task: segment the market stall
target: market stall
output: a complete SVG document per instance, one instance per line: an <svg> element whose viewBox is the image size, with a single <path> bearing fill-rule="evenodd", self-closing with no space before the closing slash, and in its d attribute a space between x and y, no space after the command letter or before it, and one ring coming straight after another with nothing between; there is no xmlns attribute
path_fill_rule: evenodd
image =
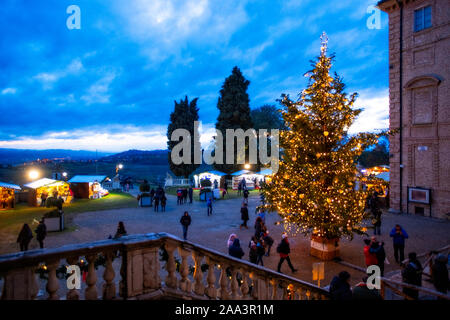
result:
<svg viewBox="0 0 450 320"><path fill-rule="evenodd" d="M109 194L108 190L103 187L103 184L111 180L106 176L98 175L76 175L68 181L71 189L75 198L86 199L97 199Z"/></svg>
<svg viewBox="0 0 450 320"><path fill-rule="evenodd" d="M15 204L15 191L17 190L21 190L21 188L17 185L6 183L0 182L0 210L5 210L14 208Z"/></svg>
<svg viewBox="0 0 450 320"><path fill-rule="evenodd" d="M271 169L265 168L260 171L254 174L254 176L256 179L256 188L261 188L262 183L270 183L272 178L271 177L273 173L273 172Z"/></svg>
<svg viewBox="0 0 450 320"><path fill-rule="evenodd" d="M28 204L31 206L43 206L43 201L50 197L61 197L64 201L64 203L69 203L73 200L70 191L69 185L67 182L45 178L43 178L24 185L24 187L28 189Z"/></svg>
<svg viewBox="0 0 450 320"><path fill-rule="evenodd" d="M225 180L226 173L220 172L221 171L211 170L213 171L209 171L194 175L194 178L195 188L200 188L201 186L201 181L204 180L210 180L211 182L213 187L217 186L217 188L223 187Z"/></svg>
<svg viewBox="0 0 450 320"><path fill-rule="evenodd" d="M233 190L237 190L240 183L244 184L246 188L250 190L255 188L255 182L257 182L257 176L252 172L248 170L241 170L231 174L232 178L232 188ZM244 182L241 181L244 180Z"/></svg>

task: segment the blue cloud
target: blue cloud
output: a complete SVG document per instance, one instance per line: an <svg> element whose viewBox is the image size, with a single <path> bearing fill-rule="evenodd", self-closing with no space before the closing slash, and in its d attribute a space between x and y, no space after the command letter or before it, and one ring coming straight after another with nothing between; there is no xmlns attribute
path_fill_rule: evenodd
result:
<svg viewBox="0 0 450 320"><path fill-rule="evenodd" d="M296 94L307 84L303 74L310 69L310 62L319 52L319 37L322 31L328 32L330 51L336 53L335 71L344 76L349 91L364 91L368 102L380 95L380 101L385 101L388 84L388 42L387 17L382 14L382 29L370 31L366 26L366 7L375 2L342 1L330 4L313 1L271 1L153 0L106 1L83 0L72 1L61 0L23 1L4 0L0 14L0 147L2 141L14 147L13 141L24 138L40 139L54 132L77 132L78 138L86 127L86 135L113 126L116 133L127 128L165 128L175 101L187 95L199 98L200 117L204 124L213 124L217 116L216 102L222 82L230 73L234 65L239 66L251 83L249 89L251 108L274 102L283 93ZM81 30L68 30L66 26L66 7L76 3L81 9ZM112 149L98 144L97 149Z"/></svg>

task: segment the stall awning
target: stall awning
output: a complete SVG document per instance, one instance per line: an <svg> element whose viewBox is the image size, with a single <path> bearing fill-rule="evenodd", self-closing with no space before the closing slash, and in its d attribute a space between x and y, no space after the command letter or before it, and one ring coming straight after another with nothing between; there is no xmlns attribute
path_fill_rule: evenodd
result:
<svg viewBox="0 0 450 320"><path fill-rule="evenodd" d="M230 174L233 176L239 176L245 174L249 174L249 173L251 174L252 172L248 170L242 170L238 171L234 173Z"/></svg>
<svg viewBox="0 0 450 320"><path fill-rule="evenodd" d="M17 190L21 190L21 187L17 185L13 184L6 183L2 182L0 182L0 187L12 189Z"/></svg>
<svg viewBox="0 0 450 320"><path fill-rule="evenodd" d="M106 177L108 176L100 175L77 175L73 177L67 182L72 183L91 183L96 182L101 183L108 178Z"/></svg>
<svg viewBox="0 0 450 320"><path fill-rule="evenodd" d="M212 171L207 171L197 174L199 176L205 174L209 174L219 176L223 176L227 175L226 173L214 170L210 170Z"/></svg>
<svg viewBox="0 0 450 320"><path fill-rule="evenodd" d="M390 174L389 172L383 172L379 174L375 176L375 177L383 180L389 182L389 178Z"/></svg>
<svg viewBox="0 0 450 320"><path fill-rule="evenodd" d="M66 183L65 182L51 179L47 178L43 178L41 179L40 179L30 183L24 185L25 187L33 189L37 189L41 187L48 186L56 186L62 184Z"/></svg>

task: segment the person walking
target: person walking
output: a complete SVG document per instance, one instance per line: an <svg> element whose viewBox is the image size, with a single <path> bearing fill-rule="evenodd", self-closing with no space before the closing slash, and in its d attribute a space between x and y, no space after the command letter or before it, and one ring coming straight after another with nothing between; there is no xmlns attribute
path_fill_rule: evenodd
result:
<svg viewBox="0 0 450 320"><path fill-rule="evenodd" d="M265 249L263 244L263 240L261 239L257 241L256 246L257 259L256 262L257 266L260 262L261 266L264 266L263 261L263 257L265 254Z"/></svg>
<svg viewBox="0 0 450 320"><path fill-rule="evenodd" d="M165 195L163 194L161 199L160 201L161 207L161 211L163 212L167 211L165 209L166 207L167 199Z"/></svg>
<svg viewBox="0 0 450 320"><path fill-rule="evenodd" d="M180 220L181 226L182 224L183 234L183 239L186 240L187 240L187 234L189 225L190 227L191 221L191 217L186 210Z"/></svg>
<svg viewBox="0 0 450 320"><path fill-rule="evenodd" d="M270 238L269 232L270 231L266 230L263 235L263 239L265 246L266 244L267 250L265 255L268 256L270 256L270 251L272 246L274 242L273 238L271 236Z"/></svg>
<svg viewBox="0 0 450 320"><path fill-rule="evenodd" d="M371 252L372 241L368 239L364 239L364 241L365 245L363 250L364 254L366 267L368 267L372 265L378 265L378 261L375 253L373 252Z"/></svg>
<svg viewBox="0 0 450 320"><path fill-rule="evenodd" d="M182 189L182 195L184 205L186 203L187 203L188 194L188 190L185 188Z"/></svg>
<svg viewBox="0 0 450 320"><path fill-rule="evenodd" d="M159 210L160 197L159 194L156 194L154 198L154 212L158 212Z"/></svg>
<svg viewBox="0 0 450 320"><path fill-rule="evenodd" d="M150 206L153 206L153 202L155 194L155 191L153 187L150 191Z"/></svg>
<svg viewBox="0 0 450 320"><path fill-rule="evenodd" d="M240 210L241 214L241 220L244 222L240 225L240 229L244 228L248 229L247 222L249 219L249 215L247 205L248 204L244 203L243 204Z"/></svg>
<svg viewBox="0 0 450 320"><path fill-rule="evenodd" d="M349 282L350 280L350 274L346 271L341 271L338 275L333 278L330 284L329 291L331 296L331 300L335 300L339 301L346 300L351 300L352 298L352 291L351 291Z"/></svg>
<svg viewBox="0 0 450 320"><path fill-rule="evenodd" d="M189 199L189 203L192 204L193 200L193 190L192 186L190 186L188 192Z"/></svg>
<svg viewBox="0 0 450 320"><path fill-rule="evenodd" d="M228 183L225 179L224 184L224 189L227 193L228 189Z"/></svg>
<svg viewBox="0 0 450 320"><path fill-rule="evenodd" d="M182 192L181 188L178 188L177 191L177 205L181 205L182 203Z"/></svg>
<svg viewBox="0 0 450 320"><path fill-rule="evenodd" d="M43 207L45 207L47 198L48 198L48 195L46 191L45 191L41 193L41 202L40 206Z"/></svg>
<svg viewBox="0 0 450 320"><path fill-rule="evenodd" d="M239 182L238 187L238 196L240 196L242 192L242 184L243 183Z"/></svg>
<svg viewBox="0 0 450 320"><path fill-rule="evenodd" d="M431 272L433 284L436 290L446 295L450 286L448 270L447 265L448 261L448 257L440 253L436 258L432 267L432 274Z"/></svg>
<svg viewBox="0 0 450 320"><path fill-rule="evenodd" d="M114 236L114 239L117 239L123 236L125 236L127 235L127 231L126 230L123 222L121 221L119 221L118 226L116 232Z"/></svg>
<svg viewBox="0 0 450 320"><path fill-rule="evenodd" d="M20 251L26 251L28 250L28 246L30 242L33 237L32 231L28 224L25 223L22 228L19 234L17 239L17 243L19 243L20 249Z"/></svg>
<svg viewBox="0 0 450 320"><path fill-rule="evenodd" d="M230 256L240 259L244 256L245 253L243 251L240 245L240 242L238 238L237 237L233 240L233 244L230 246L228 251Z"/></svg>
<svg viewBox="0 0 450 320"><path fill-rule="evenodd" d="M284 261L286 260L288 264L288 265L294 274L298 270L294 268L292 264L289 256L290 252L290 246L287 235L286 233L283 233L281 242L279 244L277 248L277 252L279 253L280 257L280 258L277 269L278 272L281 273L281 267Z"/></svg>
<svg viewBox="0 0 450 320"><path fill-rule="evenodd" d="M403 269L402 274L403 282L417 286L421 288L422 282L422 271L423 271L421 263L418 260L415 252L408 253L408 262L405 268ZM418 300L419 296L418 290L404 287L403 289L403 293L416 300Z"/></svg>
<svg viewBox="0 0 450 320"><path fill-rule="evenodd" d="M397 263L401 263L404 259L405 238L406 239L410 238L409 237L406 231L398 224L396 224L396 226L391 230L390 235L393 239L394 254L395 260Z"/></svg>
<svg viewBox="0 0 450 320"><path fill-rule="evenodd" d="M36 233L36 238L39 243L41 249L44 248L44 240L47 234L47 228L45 224L45 220L43 217L40 221L40 222L35 231Z"/></svg>
<svg viewBox="0 0 450 320"><path fill-rule="evenodd" d="M207 200L207 214L208 216L212 215L212 199L210 196Z"/></svg>
<svg viewBox="0 0 450 320"><path fill-rule="evenodd" d="M256 264L257 262L258 257L257 248L257 240L255 236L253 236L250 241L249 244L249 261Z"/></svg>
<svg viewBox="0 0 450 320"><path fill-rule="evenodd" d="M249 192L247 188L244 188L243 195L244 199L248 204L248 200Z"/></svg>

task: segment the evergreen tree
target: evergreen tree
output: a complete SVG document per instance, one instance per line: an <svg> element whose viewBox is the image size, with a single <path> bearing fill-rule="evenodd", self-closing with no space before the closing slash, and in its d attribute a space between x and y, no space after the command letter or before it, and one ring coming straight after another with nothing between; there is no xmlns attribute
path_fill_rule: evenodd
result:
<svg viewBox="0 0 450 320"><path fill-rule="evenodd" d="M251 110L251 118L254 125L254 130L265 129L269 130L273 129L277 129L281 130L285 129L283 119L281 115L280 110L274 105L267 104Z"/></svg>
<svg viewBox="0 0 450 320"><path fill-rule="evenodd" d="M234 160L234 164L225 164L225 156L227 148L225 139L226 133L226 129L242 129L245 131L253 127L253 123L250 115L249 98L247 91L250 81L244 78L239 68L236 66L232 69L232 74L226 78L221 90L217 105L220 112L216 124L216 129L220 130L223 136L223 144L224 164L219 164L215 163L214 166L217 170L227 173L232 173L242 169L242 164L237 164L237 152L236 143L235 141ZM246 150L247 152L248 144L247 145Z"/></svg>
<svg viewBox="0 0 450 320"><path fill-rule="evenodd" d="M167 131L169 154L168 152L170 170L177 176L182 176L186 178L195 171L199 164L194 164L194 144L199 142L198 140L199 136L198 129L196 133L197 141L194 140L194 122L199 120L197 104L198 97L189 102L187 95L183 101L181 98L180 102L174 101L175 105L174 110L170 115L170 122ZM180 128L188 130L190 134L191 142L191 164L186 164L184 163L177 165L172 162L171 154L172 148L179 142L175 141L171 141L172 132L175 130Z"/></svg>
<svg viewBox="0 0 450 320"><path fill-rule="evenodd" d="M354 93L349 96L344 92L345 86L338 74L330 75L330 69L334 56L327 56L327 41L322 37L321 55L312 64L313 70L308 73L309 83L306 90L300 93L298 101L293 101L286 95L282 95L281 103L283 106L282 115L288 130L281 132L280 145L284 152L278 171L273 177L272 182L265 186L265 195L269 204L267 208L276 211L283 219L285 229L330 239L346 236L352 238L354 233L363 233L367 230L361 224L365 216L364 212L366 193L356 187L356 159L366 147L375 144L380 135L368 133L361 133L350 137L346 132L361 111L352 107L358 94Z"/></svg>

